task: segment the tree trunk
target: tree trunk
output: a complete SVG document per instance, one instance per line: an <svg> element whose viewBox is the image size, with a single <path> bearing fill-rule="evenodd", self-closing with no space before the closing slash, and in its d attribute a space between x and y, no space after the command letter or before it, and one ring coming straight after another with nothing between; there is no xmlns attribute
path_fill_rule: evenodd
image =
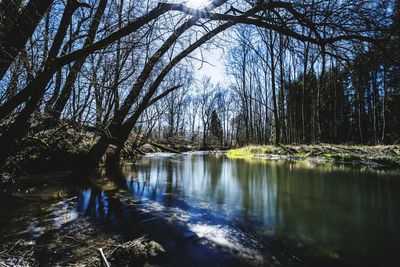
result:
<svg viewBox="0 0 400 267"><path fill-rule="evenodd" d="M0 78L1 80L19 53L24 47L26 43L31 36L42 18L51 4L52 4L53 0L31 0L26 6L16 20L16 21L10 30L1 41L0 46Z"/></svg>
<svg viewBox="0 0 400 267"><path fill-rule="evenodd" d="M81 5L75 0L69 0L65 9L52 45L48 54L46 62L44 65L44 70L40 73L35 80L29 83L26 87L6 102L0 107L0 119L2 119L8 115L11 114L14 109L34 95L44 94L44 88L34 87L40 84L46 87L55 72L53 66L54 60L57 56L67 31L68 25L70 21L75 10ZM44 80L47 79L47 82ZM58 66L57 64L54 65ZM35 81L37 79L39 80Z"/></svg>
<svg viewBox="0 0 400 267"><path fill-rule="evenodd" d="M47 85L51 79L54 73L50 70L50 66L54 58L57 54L61 46L63 40L65 36L68 25L73 13L78 6L73 3L78 3L74 0L70 0L65 9L58 29L47 60L45 66L45 71L40 74L34 81L29 84L25 90L29 92L34 92L26 104L23 110L19 113L14 122L4 134L0 138L0 147L2 147L2 151L0 157L0 166L4 161L14 150L18 140L24 136L30 127L30 120L32 115L36 109L44 94Z"/></svg>
<svg viewBox="0 0 400 267"><path fill-rule="evenodd" d="M278 112L277 100L276 87L276 72L275 59L275 55L273 37L274 37L272 31L269 31L269 39L270 41L269 46L270 50L271 70L271 84L272 92L273 104L273 108L275 127L275 143L277 146L280 142L280 128Z"/></svg>
<svg viewBox="0 0 400 267"><path fill-rule="evenodd" d="M59 119L64 108L70 96L79 73L87 57L82 57L76 61L73 65L68 75L64 86L59 96L52 109L51 114L54 119ZM86 47L93 44L98 28L101 19L106 8L107 0L100 0L100 2L93 19L88 32L88 35L83 46Z"/></svg>

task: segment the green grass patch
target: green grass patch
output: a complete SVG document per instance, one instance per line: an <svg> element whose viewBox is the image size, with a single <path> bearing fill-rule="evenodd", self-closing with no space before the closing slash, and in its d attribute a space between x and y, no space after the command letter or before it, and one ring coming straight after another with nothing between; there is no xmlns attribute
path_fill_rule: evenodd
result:
<svg viewBox="0 0 400 267"><path fill-rule="evenodd" d="M295 157L300 158L305 158L310 157L310 155L312 154L303 152L299 152L292 155Z"/></svg>
<svg viewBox="0 0 400 267"><path fill-rule="evenodd" d="M376 164L384 166L391 166L395 167L400 166L400 146L364 146L320 144L322 145L281 145L277 146L269 145L260 146L252 145L237 149L228 150L228 156L232 158L268 158L268 155L278 155L291 157L296 160L306 160L313 157L327 160L333 163L357 163L365 165L372 165Z"/></svg>
<svg viewBox="0 0 400 267"><path fill-rule="evenodd" d="M229 156L233 156L237 157L242 156L249 156L253 154L249 151L240 149L232 149L230 150L229 150L227 155Z"/></svg>
<svg viewBox="0 0 400 267"><path fill-rule="evenodd" d="M228 151L228 156L245 157L249 156L253 156L269 154L273 154L277 153L278 154L282 153L282 149L278 147L272 146L248 146L238 149L232 149Z"/></svg>

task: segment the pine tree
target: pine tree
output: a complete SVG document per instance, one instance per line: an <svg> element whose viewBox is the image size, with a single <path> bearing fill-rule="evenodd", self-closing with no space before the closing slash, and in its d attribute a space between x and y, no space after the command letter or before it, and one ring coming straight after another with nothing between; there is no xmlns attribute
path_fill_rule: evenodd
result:
<svg viewBox="0 0 400 267"><path fill-rule="evenodd" d="M211 116L210 131L212 135L212 136L217 138L221 146L222 146L223 136L223 130L221 122L215 109L212 113Z"/></svg>

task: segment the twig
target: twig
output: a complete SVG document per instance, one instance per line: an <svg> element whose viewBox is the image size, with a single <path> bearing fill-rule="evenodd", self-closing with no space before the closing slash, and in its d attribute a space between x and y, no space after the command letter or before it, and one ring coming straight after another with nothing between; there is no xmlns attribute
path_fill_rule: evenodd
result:
<svg viewBox="0 0 400 267"><path fill-rule="evenodd" d="M101 260L102 266L109 267L110 267L110 265L107 260L103 252L102 248L99 248L98 251L99 251Z"/></svg>
<svg viewBox="0 0 400 267"><path fill-rule="evenodd" d="M2 252L0 252L0 254L2 254L7 253L7 254L11 252L19 243L20 241L21 243L22 239L19 239L11 248Z"/></svg>

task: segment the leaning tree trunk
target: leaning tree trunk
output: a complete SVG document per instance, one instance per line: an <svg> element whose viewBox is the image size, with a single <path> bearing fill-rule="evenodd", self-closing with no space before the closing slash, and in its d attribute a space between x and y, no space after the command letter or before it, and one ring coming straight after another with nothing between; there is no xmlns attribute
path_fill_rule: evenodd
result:
<svg viewBox="0 0 400 267"><path fill-rule="evenodd" d="M0 42L0 78L1 80L19 53L24 47L26 43L31 36L42 18L51 4L52 4L53 0L31 0L26 6L16 20L16 21L10 30Z"/></svg>
<svg viewBox="0 0 400 267"><path fill-rule="evenodd" d="M53 75L64 66L89 55L109 45L115 41L136 31L144 25L171 10L178 10L174 4L159 4L158 6L144 15L129 23L119 30L114 32L103 39L91 45L70 53L70 54L57 58L49 68L42 71L37 77L42 77L47 72L52 72ZM20 105L28 100L31 95L35 92L35 88L27 86L16 95L12 100L8 101L1 106L0 107L0 119L12 113L13 110ZM35 78L32 82L34 82Z"/></svg>
<svg viewBox="0 0 400 267"><path fill-rule="evenodd" d="M87 57L82 57L74 63L68 75L64 86L59 96L52 109L51 114L55 119L59 119L64 108L71 94L74 85L80 71ZM83 46L86 47L93 44L98 28L101 19L103 15L107 4L107 0L101 0L95 14L94 18L89 29L88 35Z"/></svg>
<svg viewBox="0 0 400 267"><path fill-rule="evenodd" d="M29 84L25 90L34 92L27 102L25 107L18 115L13 123L0 138L0 146L2 150L0 154L0 165L13 152L19 139L20 139L28 132L30 125L30 120L45 92L46 87L54 73L51 69L52 62L57 55L67 31L68 25L73 13L79 6L77 0L69 0L65 9L57 32L48 56L47 62L45 64L45 71L40 74L34 81Z"/></svg>
<svg viewBox="0 0 400 267"><path fill-rule="evenodd" d="M0 156L0 167L8 157L12 154L16 147L18 141L25 135L29 128L30 124L30 120L32 115L37 107L37 105L42 97L49 79L51 79L52 74L44 73L42 76L37 78L30 86L36 88L40 88L36 94L31 97L22 111L18 115L13 123L7 130L7 131L0 136L0 145L1 149Z"/></svg>
<svg viewBox="0 0 400 267"><path fill-rule="evenodd" d="M14 109L34 95L40 94L44 94L43 88L38 88L37 85L42 83L45 88L49 82L54 74L51 70L53 68L54 62L58 54L60 49L73 14L79 7L88 7L87 5L81 3L76 0L69 0L64 11L60 24L51 47L45 64L44 65L44 70L40 73L35 80L30 83L22 90L13 97L3 104L0 108L0 119L2 119L13 112ZM47 82L45 82L45 77L47 77ZM33 83L36 86L32 86ZM37 79L39 81L34 81Z"/></svg>

